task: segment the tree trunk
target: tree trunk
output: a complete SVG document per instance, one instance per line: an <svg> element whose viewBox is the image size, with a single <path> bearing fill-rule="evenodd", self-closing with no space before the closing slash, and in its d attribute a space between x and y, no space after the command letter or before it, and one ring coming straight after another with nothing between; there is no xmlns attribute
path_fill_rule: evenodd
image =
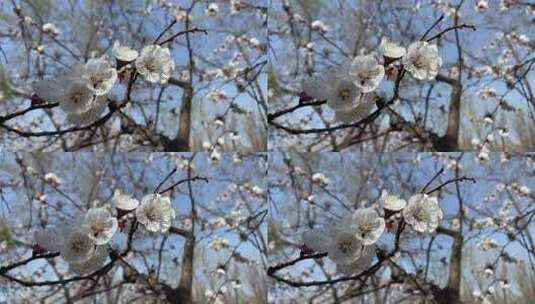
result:
<svg viewBox="0 0 535 304"><path fill-rule="evenodd" d="M193 93L193 89L189 83L173 78L169 78L169 84L175 85L181 87L183 91L181 108L179 113L178 130L176 138L168 142L164 142L165 151L170 152L186 152L190 151L191 114Z"/></svg>
<svg viewBox="0 0 535 304"><path fill-rule="evenodd" d="M462 235L458 234L454 237L451 250L450 259L449 271L448 284L444 290L442 298L438 303L458 304L462 303L460 297L460 291L462 270L461 265L462 255L463 239Z"/></svg>
<svg viewBox="0 0 535 304"><path fill-rule="evenodd" d="M436 80L447 83L453 88L451 93L446 134L442 137L440 139L437 144L437 150L442 152L459 151L459 144L460 122L461 117L460 116L461 105L462 87L461 83L457 80L438 74Z"/></svg>
<svg viewBox="0 0 535 304"><path fill-rule="evenodd" d="M177 149L176 152L181 152L190 151L190 141L191 119L191 113L192 103L193 91L191 87L187 86L188 87L184 87L182 99L182 103L181 108L179 119L179 128L177 136L175 140Z"/></svg>
<svg viewBox="0 0 535 304"><path fill-rule="evenodd" d="M172 290L167 294L167 298L170 303L175 304L189 304L193 303L193 269L194 250L195 244L195 236L190 236L192 237L187 237L184 245L182 261L181 268L181 277L179 282L178 287Z"/></svg>

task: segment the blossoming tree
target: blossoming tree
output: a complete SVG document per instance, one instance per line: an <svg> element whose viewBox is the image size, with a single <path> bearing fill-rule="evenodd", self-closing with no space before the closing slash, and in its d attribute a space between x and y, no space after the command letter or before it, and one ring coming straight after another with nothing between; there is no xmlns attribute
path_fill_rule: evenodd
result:
<svg viewBox="0 0 535 304"><path fill-rule="evenodd" d="M262 268L266 261L267 246L266 231L267 220L265 177L266 160L263 155L251 155L243 159L232 159L228 153L221 162L210 162L209 154L128 154L106 155L80 154L38 155L4 153L0 178L3 185L0 224L0 301L43 301L47 303L59 303L85 301L104 303L158 302L173 303L241 303L244 299L250 303L265 303L267 295Z"/></svg>
<svg viewBox="0 0 535 304"><path fill-rule="evenodd" d="M412 1L292 1L278 0L270 6L270 48L269 57L272 68L269 78L270 87L269 136L274 147L286 150L289 146L311 151L355 149L368 151L408 149L442 151L476 150L485 152L491 150L527 150L533 147L531 139L533 122L530 112L533 102L533 80L532 73L535 61L533 57L533 43L529 34L535 7L523 1L444 1L440 0Z"/></svg>
<svg viewBox="0 0 535 304"><path fill-rule="evenodd" d="M27 1L11 0L0 3L0 12L3 17L0 23L2 54L0 61L0 134L9 150L41 149L46 151L61 150L74 151L87 149L95 151L113 150L188 151L203 150L218 153L227 150L264 151L266 145L265 126L267 81L264 72L266 64L266 37L263 25L267 17L265 7L242 4L238 1L223 2L194 0L178 4L174 1L159 0L149 1ZM247 24L247 31L240 31L243 23Z"/></svg>
<svg viewBox="0 0 535 304"><path fill-rule="evenodd" d="M535 167L534 159L530 156L510 157L492 153L490 162L480 162L476 153L460 154L395 153L383 155L338 153L306 154L274 153L270 166L269 178L270 198L269 256L270 296L274 302L292 299L314 303L529 303L532 299L535 277L527 275L523 278L516 274L533 272L535 268L534 242L535 216L532 173Z"/></svg>

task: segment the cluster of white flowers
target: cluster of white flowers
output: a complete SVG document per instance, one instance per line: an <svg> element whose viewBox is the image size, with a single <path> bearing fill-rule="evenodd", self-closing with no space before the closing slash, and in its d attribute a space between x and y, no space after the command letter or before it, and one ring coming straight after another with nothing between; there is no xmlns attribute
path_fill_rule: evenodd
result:
<svg viewBox="0 0 535 304"><path fill-rule="evenodd" d="M113 198L117 211L116 218L107 208L97 207L89 209L86 214L77 218L71 222L64 222L54 227L35 231L34 236L35 241L41 249L51 252L59 252L62 258L69 263L71 271L80 275L95 271L101 267L106 260L107 256L106 246L114 236L119 226L119 220L124 220L123 216L134 212L138 222L144 225L147 230L154 232L164 232L168 231L175 216L175 212L171 205L170 199L159 194L147 194L141 201L141 205L136 199L116 191Z"/></svg>
<svg viewBox="0 0 535 304"><path fill-rule="evenodd" d="M147 230L153 232L167 232L176 216L169 197L155 193L147 194L141 199L141 203L134 198L126 194L116 191L113 199L119 215L131 214L133 211L138 222L144 225Z"/></svg>
<svg viewBox="0 0 535 304"><path fill-rule="evenodd" d="M385 223L383 218L372 208L362 208L357 210L338 221L333 225L323 228L317 228L306 231L303 235L303 240L306 247L318 252L326 252L328 257L337 265L337 271L348 274L358 272L366 268L373 260L375 251L373 246L378 240L382 234L385 228Z"/></svg>
<svg viewBox="0 0 535 304"><path fill-rule="evenodd" d="M82 274L92 272L98 269L105 261L107 256L106 245L111 239L117 230L118 226L117 220L106 208L91 208L86 214L69 223L65 222L58 225L56 227L35 231L34 236L36 242L42 249L52 252L59 252L62 258L69 263L70 269L77 274Z"/></svg>
<svg viewBox="0 0 535 304"><path fill-rule="evenodd" d="M443 217L443 213L439 205L438 200L436 197L425 194L417 194L408 199L407 207L403 209L402 214L406 223L410 224L415 231L422 232L427 232L431 233L435 231Z"/></svg>
<svg viewBox="0 0 535 304"><path fill-rule="evenodd" d="M168 48L157 45L146 46L139 55L137 51L116 42L113 47L112 52L118 64L114 68L105 55L99 58L89 59L87 63L76 63L69 71L62 75L45 79L37 82L34 86L35 94L41 99L48 102L57 102L62 110L67 114L66 122L74 124L87 124L99 118L106 106L106 96L112 89L118 77L118 72L123 72L122 68L135 60L135 66L138 72L148 81L154 83L166 83L170 77L170 71L176 67ZM42 29L53 33L53 28L49 26Z"/></svg>
<svg viewBox="0 0 535 304"><path fill-rule="evenodd" d="M372 262L374 255L374 245L381 237L385 230L385 218L389 218L388 213L400 212L406 223L410 224L416 232L431 232L435 231L443 217L443 213L438 204L437 198L424 194L415 194L407 201L383 191L381 197L381 201L386 214L382 217L374 208L361 208L337 221L328 227L310 229L303 234L304 245L309 249L319 252L325 252L330 259L337 264L337 271L349 274L363 270Z"/></svg>
<svg viewBox="0 0 535 304"><path fill-rule="evenodd" d="M343 270L343 273L351 273L358 272L366 268L373 259L374 255L374 251L373 246L365 246L357 237L357 233L343 226L345 221L340 221L331 227L317 228L306 231L303 235L303 240L306 247L318 252L325 252L329 258L337 265L337 271Z"/></svg>
<svg viewBox="0 0 535 304"><path fill-rule="evenodd" d="M405 69L415 78L421 80L434 80L442 64L442 60L438 53L437 46L424 41L418 41L411 44L407 49L392 42L384 36L378 49L380 53L374 53L356 56L348 67L333 69L327 72L311 76L302 82L302 90L309 96L318 100L326 100L328 106L336 112L336 121L349 122L361 119L370 111L373 106L374 96L373 92L377 89L386 74L390 75L396 73L394 66L397 62L401 61Z"/></svg>
<svg viewBox="0 0 535 304"><path fill-rule="evenodd" d="M42 80L38 82L34 85L35 92L40 98L49 102L58 102L60 107L67 115L67 121L77 124L81 124L86 123L88 119L98 117L104 109L106 96L117 79L117 72L109 64L106 57L101 58L89 60L85 65L78 63L66 74L55 77Z"/></svg>
<svg viewBox="0 0 535 304"><path fill-rule="evenodd" d="M351 78L348 72L341 69L335 69L323 74L318 74L304 80L302 84L303 91L309 96L318 100L327 100L327 105L335 111L336 120L346 122L363 118L373 107L371 94L362 94Z"/></svg>

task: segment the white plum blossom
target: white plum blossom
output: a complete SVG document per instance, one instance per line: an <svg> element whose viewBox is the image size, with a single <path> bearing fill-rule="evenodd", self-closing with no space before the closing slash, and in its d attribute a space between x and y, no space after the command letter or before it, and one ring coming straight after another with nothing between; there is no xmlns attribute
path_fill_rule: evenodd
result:
<svg viewBox="0 0 535 304"><path fill-rule="evenodd" d="M116 218L105 208L91 208L85 215L85 223L89 231L89 237L93 240L96 245L102 245L108 243L116 232L118 227L118 223Z"/></svg>
<svg viewBox="0 0 535 304"><path fill-rule="evenodd" d="M81 275L98 269L106 259L107 253L105 246L97 246L92 237L93 230L90 229L85 221L87 217L93 218L94 214L79 217L71 222L62 222L55 226L34 232L34 239L37 245L43 249L50 252L59 252L61 257L69 264L71 270L76 273Z"/></svg>
<svg viewBox="0 0 535 304"><path fill-rule="evenodd" d="M503 128L499 128L498 133L501 137L505 137L504 138L509 136L510 135L510 131L506 128L505 127Z"/></svg>
<svg viewBox="0 0 535 304"><path fill-rule="evenodd" d="M101 268L105 261L107 257L107 253L106 246L97 246L94 252L90 258L86 261L76 263L69 263L69 270L79 275L82 275L94 272Z"/></svg>
<svg viewBox="0 0 535 304"><path fill-rule="evenodd" d="M213 16L212 17L217 15L219 11L219 8L217 3L210 3L205 11L206 15L211 16Z"/></svg>
<svg viewBox="0 0 535 304"><path fill-rule="evenodd" d="M35 93L41 98L49 102L58 102L61 109L67 113L79 114L88 111L92 107L95 100L95 97L93 93L88 87L86 81L78 77L76 77L71 72L69 74L53 78L44 79L36 83L34 86Z"/></svg>
<svg viewBox="0 0 535 304"><path fill-rule="evenodd" d="M529 195L531 193L531 189L525 185L521 186L519 189L520 193L522 193L524 195Z"/></svg>
<svg viewBox="0 0 535 304"><path fill-rule="evenodd" d="M356 86L351 77L348 73L341 70L332 70L326 73L316 74L302 81L302 90L309 96L318 100L326 100L329 107L335 111L335 119L338 121L349 122L363 118L370 112L374 104L374 94L363 94L360 89Z"/></svg>
<svg viewBox="0 0 535 304"><path fill-rule="evenodd" d="M497 243L493 238L487 237L485 238L479 242L478 246L484 251L488 251L492 249L497 248L498 244Z"/></svg>
<svg viewBox="0 0 535 304"><path fill-rule="evenodd" d="M136 209L139 205L139 201L136 199L126 194L121 193L121 191L117 189L114 193L113 200L116 208L119 209L126 211L130 211Z"/></svg>
<svg viewBox="0 0 535 304"><path fill-rule="evenodd" d="M316 20L311 23L311 28L312 30L324 33L328 31L328 28L326 24L320 20Z"/></svg>
<svg viewBox="0 0 535 304"><path fill-rule="evenodd" d="M77 227L70 232L64 240L60 251L61 255L66 262L73 263L79 263L84 262L90 259L93 254L95 249L95 245L93 241L89 236L89 231L83 228Z"/></svg>
<svg viewBox="0 0 535 304"><path fill-rule="evenodd" d="M34 85L35 93L42 99L49 102L58 102L60 107L67 115L67 122L77 124L87 123L98 118L105 108L107 104L104 96L112 87L117 77L115 69L110 67L104 58L90 60L86 65L79 63L75 65L71 71L61 76L45 79L38 82Z"/></svg>
<svg viewBox="0 0 535 304"><path fill-rule="evenodd" d="M210 242L209 246L216 251L220 251L226 249L230 247L230 245L226 239L221 237L218 237L214 239L214 240Z"/></svg>
<svg viewBox="0 0 535 304"><path fill-rule="evenodd" d="M66 89L65 94L61 100L59 100L59 105L63 111L69 114L80 114L86 112L91 109L96 99L94 92L89 89L87 82L80 79L81 80L75 80L66 84Z"/></svg>
<svg viewBox="0 0 535 304"><path fill-rule="evenodd" d="M418 41L411 44L408 48L407 53L402 60L405 69L410 72L413 77L420 80L433 80L436 76L440 67L442 66L442 60L439 55L437 46L434 44L430 44L425 41Z"/></svg>
<svg viewBox="0 0 535 304"><path fill-rule="evenodd" d="M354 213L347 216L342 220L344 226L355 231L355 235L357 239L361 241L365 245L369 245L373 244L378 241L385 229L385 223L384 218L379 215L377 211L372 208L359 208Z"/></svg>
<svg viewBox="0 0 535 304"><path fill-rule="evenodd" d="M403 209L407 204L406 200L403 199L395 195L390 194L385 190L383 190L381 194L380 200L382 201L384 208L393 211L399 211Z"/></svg>
<svg viewBox="0 0 535 304"><path fill-rule="evenodd" d="M363 93L367 93L375 90L378 86L382 80L385 74L385 70L383 65L379 63L375 56L372 54L361 56L355 57L352 62L350 67L349 74L354 77L353 82Z"/></svg>
<svg viewBox="0 0 535 304"><path fill-rule="evenodd" d="M487 265L484 269L484 273L488 276L493 276L494 274L494 270L492 266L491 265Z"/></svg>
<svg viewBox="0 0 535 304"><path fill-rule="evenodd" d="M475 4L476 10L479 12L483 12L489 8L489 5L487 0L477 0Z"/></svg>
<svg viewBox="0 0 535 304"><path fill-rule="evenodd" d="M131 62L135 60L139 55L139 53L135 50L123 45L121 45L119 41L115 41L113 45L112 51L113 55L118 61L127 62Z"/></svg>
<svg viewBox="0 0 535 304"><path fill-rule="evenodd" d="M59 226L34 231L34 239L36 244L43 249L50 252L61 252L62 246L64 239L68 233L66 225L57 225Z"/></svg>
<svg viewBox="0 0 535 304"><path fill-rule="evenodd" d="M219 149L215 148L214 148L210 154L209 156L212 163L216 163L220 161L222 157L222 155Z"/></svg>
<svg viewBox="0 0 535 304"><path fill-rule="evenodd" d="M329 180L324 174L320 173L316 173L312 175L312 182L323 185L325 185L329 184Z"/></svg>
<svg viewBox="0 0 535 304"><path fill-rule="evenodd" d="M56 36L60 34L60 31L57 26L56 26L52 23L44 23L42 27L42 32L45 33L53 35L51 36Z"/></svg>
<svg viewBox="0 0 535 304"><path fill-rule="evenodd" d="M260 196L260 197L264 195L265 193L263 189L257 186L254 186L252 189L253 194L256 196Z"/></svg>
<svg viewBox="0 0 535 304"><path fill-rule="evenodd" d="M500 288L504 289L508 289L512 286L511 285L507 280L500 280L499 283Z"/></svg>
<svg viewBox="0 0 535 304"><path fill-rule="evenodd" d="M436 197L425 194L417 194L409 198L407 206L403 209L402 213L406 223L410 224L415 231L422 232L428 232L430 233L435 231L443 217L443 213L439 205Z"/></svg>
<svg viewBox="0 0 535 304"><path fill-rule="evenodd" d="M97 96L93 104L87 111L79 113L68 113L66 117L66 122L70 124L81 125L88 124L93 122L97 120L105 110L108 103L106 101L106 96Z"/></svg>
<svg viewBox="0 0 535 304"><path fill-rule="evenodd" d="M303 239L305 246L317 252L327 253L327 257L337 264L350 264L354 262L362 256L364 248L364 246L360 240L356 238L354 231L349 229L340 229L343 227L336 227L332 228L317 228L306 231L303 235Z"/></svg>
<svg viewBox="0 0 535 304"><path fill-rule="evenodd" d="M396 59L403 57L406 53L406 49L404 47L400 46L395 43L391 41L387 37L383 37L379 46L379 50L380 54L387 58Z"/></svg>
<svg viewBox="0 0 535 304"><path fill-rule="evenodd" d="M241 0L230 0L231 10L231 15L238 13L242 8L244 6Z"/></svg>
<svg viewBox="0 0 535 304"><path fill-rule="evenodd" d="M142 198L141 205L137 208L135 213L138 221L145 226L146 229L152 232L167 232L171 226L171 222L175 217L175 211L172 206L169 197L163 196L159 194L148 194Z"/></svg>
<svg viewBox="0 0 535 304"><path fill-rule="evenodd" d="M478 92L479 97L480 96L485 100L490 98L497 97L498 95L495 89L491 87L485 86Z"/></svg>
<svg viewBox="0 0 535 304"><path fill-rule="evenodd" d="M140 56L137 58L135 63L138 73L144 77L146 81L153 83L159 83L163 84L167 82L171 75L171 70L175 69L175 62L171 56L169 48L163 47L159 45L149 45L142 49Z"/></svg>
<svg viewBox="0 0 535 304"><path fill-rule="evenodd" d="M492 116L488 115L487 115L483 118L483 122L488 125L489 125L493 124L494 120Z"/></svg>
<svg viewBox="0 0 535 304"><path fill-rule="evenodd" d="M348 78L341 78L336 80L332 85L333 87L329 90L330 94L327 98L327 105L336 111L347 111L355 106L361 92L355 84Z"/></svg>
<svg viewBox="0 0 535 304"><path fill-rule="evenodd" d="M335 120L341 122L348 123L360 120L366 117L370 112L374 105L374 94L367 93L369 94L361 94L360 98L357 99L356 105L348 109L336 110L335 113Z"/></svg>
<svg viewBox="0 0 535 304"><path fill-rule="evenodd" d="M60 185L62 181L55 173L50 172L46 174L45 174L44 178L45 182L49 183L50 184L56 185Z"/></svg>
<svg viewBox="0 0 535 304"><path fill-rule="evenodd" d="M241 289L242 285L240 281L238 280L233 280L231 283L232 288L235 289Z"/></svg>
<svg viewBox="0 0 535 304"><path fill-rule="evenodd" d="M372 94L362 94L360 90L354 83L350 76L342 71L334 70L326 73L314 75L302 81L302 90L309 96L318 100L327 100L327 105L336 112L336 120L347 122L363 117L370 111L373 106Z"/></svg>
<svg viewBox="0 0 535 304"><path fill-rule="evenodd" d="M208 97L215 102L218 102L226 100L228 97L225 91L220 89L216 89L218 88L214 89L208 94Z"/></svg>
<svg viewBox="0 0 535 304"><path fill-rule="evenodd" d="M486 146L488 145L483 145L480 151L477 156L477 160L482 163L483 163L489 160L490 157L489 152L490 154L490 149Z"/></svg>
<svg viewBox="0 0 535 304"><path fill-rule="evenodd" d="M92 91L94 95L99 96L105 95L111 90L117 79L117 73L116 69L112 67L108 61L106 56L101 56L103 57L90 59L83 67L80 72L81 73L81 77L87 81L87 87Z"/></svg>
<svg viewBox="0 0 535 304"><path fill-rule="evenodd" d="M342 273L346 275L350 275L352 274L359 273L367 269L373 261L375 254L375 250L374 246L365 246L362 251L360 257L351 263L347 264L336 264L336 270L338 273Z"/></svg>

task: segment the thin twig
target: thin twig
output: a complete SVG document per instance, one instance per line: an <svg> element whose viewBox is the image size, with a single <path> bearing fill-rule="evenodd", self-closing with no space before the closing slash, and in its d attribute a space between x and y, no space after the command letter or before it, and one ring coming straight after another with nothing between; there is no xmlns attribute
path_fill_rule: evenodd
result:
<svg viewBox="0 0 535 304"><path fill-rule="evenodd" d="M443 20L444 16L444 14L442 14L433 24L432 26L428 28L428 29L423 35L420 39L422 42L425 38L433 28L435 28L438 24L439 23Z"/></svg>
<svg viewBox="0 0 535 304"><path fill-rule="evenodd" d="M476 27L472 25L464 24L460 24L462 25L458 25L450 27L440 32L434 36L433 36L425 41L430 42L432 42L431 41L440 37L446 33L447 32L452 30L459 29L468 28L473 30L474 32L476 29Z"/></svg>
<svg viewBox="0 0 535 304"><path fill-rule="evenodd" d="M157 44L162 45L172 41L177 37L184 34L188 33L197 32L202 32L206 35L208 34L207 31L207 30L199 28L192 28L192 29L181 31L173 35L167 39Z"/></svg>
<svg viewBox="0 0 535 304"><path fill-rule="evenodd" d="M167 192L173 189L177 186L185 182L193 181L197 180L201 180L205 182L208 182L208 179L203 177L195 176L195 177L184 179L179 181L175 183L163 190L158 193L161 194L162 194Z"/></svg>
<svg viewBox="0 0 535 304"><path fill-rule="evenodd" d="M176 24L177 20L178 19L174 19L161 33L157 36L153 43L153 44L157 44L159 39L169 30L170 30L170 28Z"/></svg>
<svg viewBox="0 0 535 304"><path fill-rule="evenodd" d="M426 192L425 191L434 180L444 172L444 168L441 168L426 184L422 189L420 192L422 193Z"/></svg>
<svg viewBox="0 0 535 304"><path fill-rule="evenodd" d="M430 194L437 191L441 189L447 185L451 183L457 182L470 181L473 183L476 183L476 181L474 178L466 177L458 177L460 178L455 178L447 181L438 186L431 190L426 193L426 194Z"/></svg>
<svg viewBox="0 0 535 304"><path fill-rule="evenodd" d="M156 188L155 187L154 193L158 193L158 191L169 178L177 172L178 168L176 166L159 184Z"/></svg>

